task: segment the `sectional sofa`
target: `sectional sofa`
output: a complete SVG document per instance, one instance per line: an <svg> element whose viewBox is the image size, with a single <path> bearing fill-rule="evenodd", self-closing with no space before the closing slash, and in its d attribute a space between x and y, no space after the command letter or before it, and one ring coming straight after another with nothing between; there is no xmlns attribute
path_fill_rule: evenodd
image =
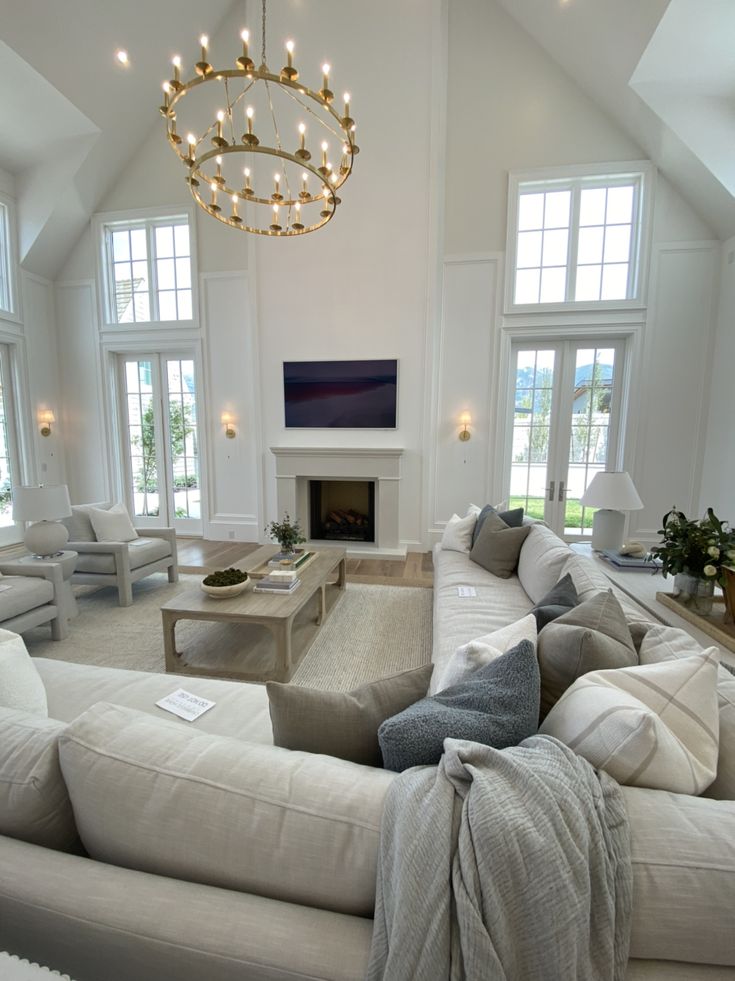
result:
<svg viewBox="0 0 735 981"><path fill-rule="evenodd" d="M48 719L0 709L0 821L0 948L49 965L81 981L206 981L322 979L346 981L363 977L369 954L381 810L393 773L332 758L273 747L265 687L190 677L185 688L217 703L194 723L180 722L154 705L177 686L170 677L35 659L48 699ZM631 787L624 790L631 826L635 884L628 981L722 981L735 978L735 938L731 929L735 880L735 678L720 668L720 769L711 796L693 797ZM466 552L435 550L434 654L436 680L457 646L526 614L563 573L570 572L581 598L610 586L590 562L574 554L543 525L536 525L523 543L517 574L502 581L473 563ZM634 636L641 638L652 625L642 611L625 604ZM476 597L458 597L457 585L474 585ZM687 650L688 641L679 637L671 650Z"/></svg>

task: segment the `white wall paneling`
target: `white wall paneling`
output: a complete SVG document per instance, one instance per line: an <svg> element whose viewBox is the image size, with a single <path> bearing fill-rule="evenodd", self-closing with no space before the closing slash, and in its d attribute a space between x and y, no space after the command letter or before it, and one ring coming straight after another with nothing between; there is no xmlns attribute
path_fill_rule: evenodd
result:
<svg viewBox="0 0 735 981"><path fill-rule="evenodd" d="M631 533L644 540L657 541L662 515L675 505L689 516L698 512L705 443L709 386L716 305L717 268L719 259L719 244L711 242L660 243L654 248L650 297L639 389L640 396L638 413L632 423L637 427L638 437L633 476L645 508L631 514Z"/></svg>
<svg viewBox="0 0 735 981"><path fill-rule="evenodd" d="M206 407L208 446L203 472L208 490L209 507L204 517L204 537L225 540L259 541L261 533L260 476L259 471L257 397L254 383L256 361L247 273L204 274L201 278L202 311L205 355L205 386L202 404ZM221 420L222 412L229 412L233 417L236 436L231 439L226 438Z"/></svg>
<svg viewBox="0 0 735 981"><path fill-rule="evenodd" d="M494 416L491 408L494 395L496 364L495 353L498 297L502 258L498 253L481 255L448 257L444 263L443 286L443 304L438 347L438 378L432 425L433 458L431 464L432 488L430 536L436 536L452 512L463 512L470 500L481 505L487 501L490 493L489 454L491 449ZM472 415L471 439L462 443L458 437L460 427L459 418L464 410Z"/></svg>
<svg viewBox="0 0 735 981"><path fill-rule="evenodd" d="M113 461L108 416L103 392L94 280L57 283L55 289L58 342L58 365L61 384L62 410L60 428L65 447L67 480L72 503L79 503L109 499L112 494L111 478Z"/></svg>

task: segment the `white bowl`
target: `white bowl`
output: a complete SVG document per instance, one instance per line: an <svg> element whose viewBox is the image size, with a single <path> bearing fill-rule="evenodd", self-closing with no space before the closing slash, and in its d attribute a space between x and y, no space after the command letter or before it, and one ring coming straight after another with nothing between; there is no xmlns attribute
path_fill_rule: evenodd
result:
<svg viewBox="0 0 735 981"><path fill-rule="evenodd" d="M214 598L228 598L240 594L246 589L249 580L247 579L240 583L222 586L205 585L203 581L200 585L203 591Z"/></svg>

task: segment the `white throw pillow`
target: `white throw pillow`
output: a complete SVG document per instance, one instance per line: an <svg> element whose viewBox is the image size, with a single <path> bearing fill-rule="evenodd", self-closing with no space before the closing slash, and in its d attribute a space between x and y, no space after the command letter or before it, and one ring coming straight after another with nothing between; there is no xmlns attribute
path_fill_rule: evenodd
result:
<svg viewBox="0 0 735 981"><path fill-rule="evenodd" d="M47 717L48 711L46 692L43 682L26 648L22 637L8 630L0 629L0 707L25 713Z"/></svg>
<svg viewBox="0 0 735 981"><path fill-rule="evenodd" d="M523 640L528 640L536 647L537 637L537 625L535 615L529 614L521 619L459 647L451 657L437 685L436 691L441 691L464 680L467 676L505 653Z"/></svg>
<svg viewBox="0 0 735 981"><path fill-rule="evenodd" d="M103 509L91 507L87 511L98 542L129 542L138 538L138 534L134 527L124 504L119 503L108 509Z"/></svg>
<svg viewBox="0 0 735 981"><path fill-rule="evenodd" d="M465 517L460 517L456 513L451 516L445 527L441 543L441 549L469 553L471 545L472 534L477 520L477 513L470 510Z"/></svg>
<svg viewBox="0 0 735 981"><path fill-rule="evenodd" d="M700 654L677 660L648 665L591 672L579 678L549 712L539 731L559 739L596 767L605 770L621 784L695 795L702 793L715 780L719 747L718 705L716 688L719 654L718 648L710 647Z"/></svg>

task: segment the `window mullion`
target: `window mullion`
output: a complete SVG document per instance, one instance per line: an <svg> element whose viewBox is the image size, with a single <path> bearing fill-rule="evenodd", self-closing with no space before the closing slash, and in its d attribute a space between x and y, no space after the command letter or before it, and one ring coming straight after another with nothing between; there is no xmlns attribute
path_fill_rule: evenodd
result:
<svg viewBox="0 0 735 981"><path fill-rule="evenodd" d="M567 303L575 300L578 250L581 191L580 182L574 182L572 186L572 203L570 223L570 234L568 250L568 256L566 296Z"/></svg>
<svg viewBox="0 0 735 981"><path fill-rule="evenodd" d="M160 321L158 293L157 268L155 246L155 223L151 222L146 222L148 249L148 263L150 290L150 304L151 320L156 322Z"/></svg>

